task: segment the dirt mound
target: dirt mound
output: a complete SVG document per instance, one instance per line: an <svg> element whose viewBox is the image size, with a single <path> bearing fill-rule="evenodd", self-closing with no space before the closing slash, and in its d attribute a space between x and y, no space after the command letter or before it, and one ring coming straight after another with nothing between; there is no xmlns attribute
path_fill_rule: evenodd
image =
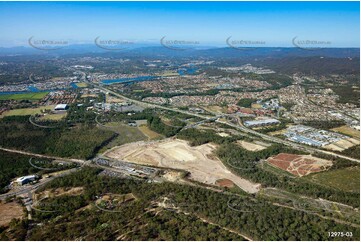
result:
<svg viewBox="0 0 361 242"><path fill-rule="evenodd" d="M234 183L230 180L226 179L220 179L216 181L216 185L221 187L225 187L230 188L234 187Z"/></svg>

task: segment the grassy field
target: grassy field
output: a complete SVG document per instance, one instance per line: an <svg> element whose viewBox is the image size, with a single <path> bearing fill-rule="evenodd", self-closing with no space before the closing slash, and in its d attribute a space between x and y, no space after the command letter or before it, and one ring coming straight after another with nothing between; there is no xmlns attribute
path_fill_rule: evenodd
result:
<svg viewBox="0 0 361 242"><path fill-rule="evenodd" d="M110 148L128 143L144 140L148 139L147 138L137 127L132 127L122 123L118 122L112 122L104 124L109 127L112 127L111 131L116 131L119 135L108 144L99 151L99 152L103 152ZM102 128L100 129L104 129L106 128Z"/></svg>
<svg viewBox="0 0 361 242"><path fill-rule="evenodd" d="M14 94L10 94L0 95L0 100L39 100L46 96L49 92L34 92L30 93Z"/></svg>
<svg viewBox="0 0 361 242"><path fill-rule="evenodd" d="M169 76L179 76L179 73L172 71L167 71L163 72L160 76L166 77Z"/></svg>
<svg viewBox="0 0 361 242"><path fill-rule="evenodd" d="M347 135L357 138L360 138L360 131L354 129L345 125L343 126L342 126L332 129L334 131Z"/></svg>
<svg viewBox="0 0 361 242"><path fill-rule="evenodd" d="M76 83L76 86L80 88L84 88L88 86L87 83L81 82L80 83Z"/></svg>
<svg viewBox="0 0 361 242"><path fill-rule="evenodd" d="M48 114L40 118L40 120L50 120L57 121L65 117L66 117L67 113L65 112L62 113Z"/></svg>
<svg viewBox="0 0 361 242"><path fill-rule="evenodd" d="M326 185L332 187L345 191L355 192L359 192L360 188L360 171L359 167L349 167L342 169L334 170L323 172L305 177L305 179L309 179L314 182L318 183L322 185Z"/></svg>
<svg viewBox="0 0 361 242"><path fill-rule="evenodd" d="M149 140L152 140L157 139L163 137L163 136L149 129L147 125L142 125L137 128L143 133L143 134L149 138Z"/></svg>
<svg viewBox="0 0 361 242"><path fill-rule="evenodd" d="M227 111L228 110L224 107L214 105L214 106L201 107L203 108L203 109L212 113L212 112L219 113L226 113Z"/></svg>
<svg viewBox="0 0 361 242"><path fill-rule="evenodd" d="M41 110L47 109L51 109L51 110L56 106L54 105L50 105L46 106L42 106L37 108L30 108L16 109L7 111L3 113L0 117L1 118L7 116L22 116L31 115L40 114L41 112Z"/></svg>

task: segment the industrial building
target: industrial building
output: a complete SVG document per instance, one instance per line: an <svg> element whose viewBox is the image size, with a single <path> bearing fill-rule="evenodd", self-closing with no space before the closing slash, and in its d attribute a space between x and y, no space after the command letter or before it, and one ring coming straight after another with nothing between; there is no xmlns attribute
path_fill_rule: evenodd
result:
<svg viewBox="0 0 361 242"><path fill-rule="evenodd" d="M289 140L299 143L306 144L311 146L315 146L320 147L328 144L328 142L323 142L315 140L300 135L297 135L289 137Z"/></svg>
<svg viewBox="0 0 361 242"><path fill-rule="evenodd" d="M18 185L23 185L36 180L38 177L35 175L27 175L29 176L24 176L16 179L16 183L20 184Z"/></svg>
<svg viewBox="0 0 361 242"><path fill-rule="evenodd" d="M333 132L318 129L307 126L301 125L297 125L293 126L290 126L284 134L288 139L288 140L293 141L299 143L306 144L312 146L322 147L339 141L343 139L347 139L351 137L348 137L348 136Z"/></svg>
<svg viewBox="0 0 361 242"><path fill-rule="evenodd" d="M275 125L280 123L280 121L276 119L263 119L265 120L261 120L245 121L244 124L245 126L250 127L258 127L262 126Z"/></svg>
<svg viewBox="0 0 361 242"><path fill-rule="evenodd" d="M53 109L55 110L58 111L65 110L66 110L70 107L66 104L60 104L56 105L57 106Z"/></svg>

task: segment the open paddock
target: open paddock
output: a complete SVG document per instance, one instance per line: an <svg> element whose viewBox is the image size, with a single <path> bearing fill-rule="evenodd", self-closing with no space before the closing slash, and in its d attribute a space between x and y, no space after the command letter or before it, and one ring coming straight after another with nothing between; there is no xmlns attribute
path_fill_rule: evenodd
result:
<svg viewBox="0 0 361 242"><path fill-rule="evenodd" d="M359 166L355 166L353 167L349 167L341 169L327 171L316 174L310 175L312 176L307 176L308 179L319 184L329 186L343 191L352 192L360 192L360 170Z"/></svg>
<svg viewBox="0 0 361 242"><path fill-rule="evenodd" d="M56 105L50 105L46 106L42 106L35 108L26 108L10 110L4 112L0 117L11 116L23 116L30 115L41 114L42 112L42 110L53 110L55 106Z"/></svg>
<svg viewBox="0 0 361 242"><path fill-rule="evenodd" d="M32 92L28 93L10 94L4 94L0 95L0 100L40 100L44 98L49 92Z"/></svg>
<svg viewBox="0 0 361 242"><path fill-rule="evenodd" d="M328 145L324 146L324 148L335 151L339 151L342 152L344 150L360 144L359 140L357 140L353 138L349 138L347 139L343 139Z"/></svg>
<svg viewBox="0 0 361 242"><path fill-rule="evenodd" d="M267 147L260 144L253 143L244 141L242 140L237 141L237 143L243 148L250 151L258 151L266 149Z"/></svg>
<svg viewBox="0 0 361 242"><path fill-rule="evenodd" d="M139 126L138 127L138 128L144 135L148 137L149 140L152 140L164 137L162 135L155 132L149 129L147 125L141 125Z"/></svg>
<svg viewBox="0 0 361 242"><path fill-rule="evenodd" d="M360 131L352 128L346 125L341 126L336 128L333 128L332 131L334 131L347 135L351 136L358 139L360 138Z"/></svg>

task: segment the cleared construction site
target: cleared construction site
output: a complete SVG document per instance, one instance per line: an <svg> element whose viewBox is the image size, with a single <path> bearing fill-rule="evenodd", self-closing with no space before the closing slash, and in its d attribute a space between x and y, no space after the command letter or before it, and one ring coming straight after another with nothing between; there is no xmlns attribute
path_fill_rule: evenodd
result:
<svg viewBox="0 0 361 242"><path fill-rule="evenodd" d="M148 165L166 168L180 169L190 172L189 178L196 181L212 185L218 185L217 181L223 179L227 179L231 181L237 186L249 193L257 193L261 185L253 183L238 176L229 171L217 157L213 153L216 147L214 144L208 144L192 147L185 141L177 139L165 139L165 140L150 142L139 142L127 144L114 148L104 153L103 155L113 159L131 162L144 165Z"/></svg>

